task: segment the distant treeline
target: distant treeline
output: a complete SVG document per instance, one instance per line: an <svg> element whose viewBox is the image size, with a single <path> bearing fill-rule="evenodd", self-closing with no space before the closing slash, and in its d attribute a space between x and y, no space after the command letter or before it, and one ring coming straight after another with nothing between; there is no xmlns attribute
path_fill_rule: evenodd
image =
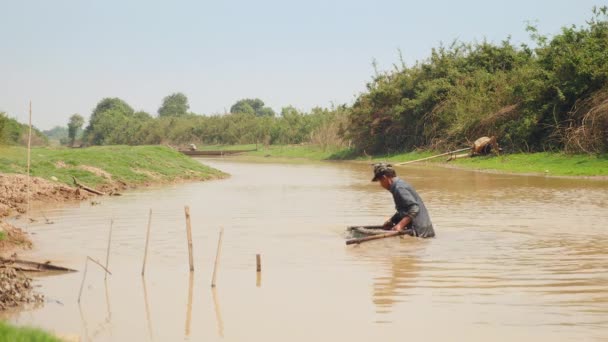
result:
<svg viewBox="0 0 608 342"><path fill-rule="evenodd" d="M331 110L316 108L306 114L292 107L285 107L278 116L259 99L243 99L234 104L229 114L205 116L187 112L189 108L186 96L178 92L166 97L158 111L158 117L152 117L149 113L135 111L123 100L116 98L107 98L102 100L93 111L83 135L83 144L96 145L129 144L133 145L150 144L169 144L176 145L193 143L206 144L246 144L250 143L273 144L295 144L309 142L324 146L341 146L347 120L345 110L339 108Z"/></svg>
<svg viewBox="0 0 608 342"><path fill-rule="evenodd" d="M234 104L228 114L204 116L189 112L188 98L183 94L177 93L164 98L157 116L135 110L120 98L107 98L100 101L84 127L84 118L76 114L70 118L68 144L77 141L82 127L81 143L85 145L130 144L245 144L249 143L282 144L312 143L327 147L351 147L354 153L386 153L407 151L415 149L448 149L468 145L480 136L495 136L504 148L514 151L536 151L555 150L573 152L604 153L608 150L608 12L606 7L594 8L592 18L581 26L564 27L559 34L549 37L543 35L533 26L526 27L536 46L515 45L508 39L497 44L485 41L473 43L456 42L433 49L430 57L411 66L401 62L390 71L376 72L366 91L359 95L354 104L338 106L330 109L316 108L307 113L285 106L278 115L258 99L243 99Z"/></svg>
<svg viewBox="0 0 608 342"><path fill-rule="evenodd" d="M29 133L29 126L25 124L20 123L16 120L7 116L6 113L0 112L0 145L27 145ZM48 144L48 137L35 128L32 128L32 140L31 142L33 146L43 146Z"/></svg>

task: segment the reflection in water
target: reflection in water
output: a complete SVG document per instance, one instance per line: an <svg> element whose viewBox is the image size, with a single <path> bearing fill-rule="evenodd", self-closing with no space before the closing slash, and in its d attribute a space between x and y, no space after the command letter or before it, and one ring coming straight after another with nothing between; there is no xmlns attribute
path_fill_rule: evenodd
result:
<svg viewBox="0 0 608 342"><path fill-rule="evenodd" d="M154 339L153 334L152 323L150 315L150 310L148 300L148 296L147 292L146 281L144 276L142 276L142 280L144 297L145 307L146 319L148 330L149 337L152 342Z"/></svg>
<svg viewBox="0 0 608 342"><path fill-rule="evenodd" d="M104 281L105 293L106 304L107 314L106 321L110 335L111 337L112 335L112 325L111 320L112 314L110 304L110 299L108 287L107 278L105 278L106 275L107 277L107 272L104 276Z"/></svg>
<svg viewBox="0 0 608 342"><path fill-rule="evenodd" d="M80 302L79 301L78 306L81 321L81 325L82 331L81 336L83 336L85 337L85 341L91 341L91 338L89 334L88 328L88 324L85 318Z"/></svg>
<svg viewBox="0 0 608 342"><path fill-rule="evenodd" d="M189 272L188 293L188 297L187 308L186 317L185 334L187 338L190 334L191 323L192 309L193 288L194 276L194 272L190 271L192 272Z"/></svg>
<svg viewBox="0 0 608 342"><path fill-rule="evenodd" d="M217 325L218 336L222 338L224 337L224 323L222 318L221 311L217 294L217 290L216 287L212 287L211 291L212 291L214 305L216 317Z"/></svg>
<svg viewBox="0 0 608 342"><path fill-rule="evenodd" d="M262 284L262 277L261 272L256 272L256 287L260 288Z"/></svg>
<svg viewBox="0 0 608 342"><path fill-rule="evenodd" d="M414 280L421 266L417 264L415 257L411 256L392 256L385 260L386 264L382 266L388 271L388 275L377 277L374 280L373 301L377 308L377 313L381 314L390 312L392 306L397 303L399 299L409 295L407 289L414 286Z"/></svg>

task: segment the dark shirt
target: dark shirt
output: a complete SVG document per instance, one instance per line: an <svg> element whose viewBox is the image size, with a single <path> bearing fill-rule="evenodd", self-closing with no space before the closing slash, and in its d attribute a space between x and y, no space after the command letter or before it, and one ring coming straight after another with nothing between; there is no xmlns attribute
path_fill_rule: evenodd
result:
<svg viewBox="0 0 608 342"><path fill-rule="evenodd" d="M391 219L391 222L395 225L408 215L411 219L411 223L408 225L408 229L412 229L415 233L416 236L425 238L430 237L434 237L435 233L430 218L429 214L421 198L411 185L399 178L395 177L392 185L389 191L392 193L396 208L396 212Z"/></svg>

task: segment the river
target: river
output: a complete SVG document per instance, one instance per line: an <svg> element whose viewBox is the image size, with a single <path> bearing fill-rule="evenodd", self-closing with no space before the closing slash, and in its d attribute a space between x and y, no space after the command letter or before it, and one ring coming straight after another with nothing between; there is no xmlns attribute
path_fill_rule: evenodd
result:
<svg viewBox="0 0 608 342"><path fill-rule="evenodd" d="M25 256L83 270L87 255L105 264L110 219L114 221L107 281L101 268L90 263L80 305L77 301L83 273L38 277L35 282L48 299L43 305L11 314L8 319L15 324L36 326L61 333L79 335L83 341L220 341L369 341L373 340L572 341L608 339L608 182L496 174L419 166L397 168L398 174L415 186L426 203L437 231L436 239L391 238L354 246L344 246L346 225L378 224L393 213L392 196L373 182L370 165L351 163L281 164L273 161L258 163L229 158L200 160L233 175L229 179L142 189L117 197L96 199L100 205L84 202L40 209L33 216L43 214L55 224L34 223L29 226L36 248ZM194 271L190 276L184 205L190 206L193 231ZM224 229L216 288L210 288L219 232ZM149 209L153 211L145 277L141 273ZM256 275L256 254L261 254L262 272Z"/></svg>

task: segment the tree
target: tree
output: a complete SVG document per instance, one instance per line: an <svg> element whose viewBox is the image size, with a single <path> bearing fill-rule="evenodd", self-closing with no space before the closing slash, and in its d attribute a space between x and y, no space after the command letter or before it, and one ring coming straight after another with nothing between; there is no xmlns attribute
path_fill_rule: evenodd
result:
<svg viewBox="0 0 608 342"><path fill-rule="evenodd" d="M5 113L1 112L0 113L0 144L6 141L5 137L6 135L5 132L5 128L7 124L8 120Z"/></svg>
<svg viewBox="0 0 608 342"><path fill-rule="evenodd" d="M82 127L84 123L84 119L81 115L77 114L73 114L70 118L69 120L68 127L68 136L70 140L70 145L73 146L78 132Z"/></svg>
<svg viewBox="0 0 608 342"><path fill-rule="evenodd" d="M88 126L85 131L83 140L95 145L101 145L108 142L106 138L115 130L119 129L123 123L134 115L134 110L124 101L118 98L105 98L98 103L98 104L91 115Z"/></svg>
<svg viewBox="0 0 608 342"><path fill-rule="evenodd" d="M257 99L242 99L236 102L230 109L230 113L234 114L238 113L245 114L253 114L257 116L275 116L275 112L269 107L264 107L264 103L262 100L255 98Z"/></svg>
<svg viewBox="0 0 608 342"><path fill-rule="evenodd" d="M180 116L185 116L189 110L189 106L187 97L182 93L175 93L165 97L161 106L158 110L159 117Z"/></svg>

